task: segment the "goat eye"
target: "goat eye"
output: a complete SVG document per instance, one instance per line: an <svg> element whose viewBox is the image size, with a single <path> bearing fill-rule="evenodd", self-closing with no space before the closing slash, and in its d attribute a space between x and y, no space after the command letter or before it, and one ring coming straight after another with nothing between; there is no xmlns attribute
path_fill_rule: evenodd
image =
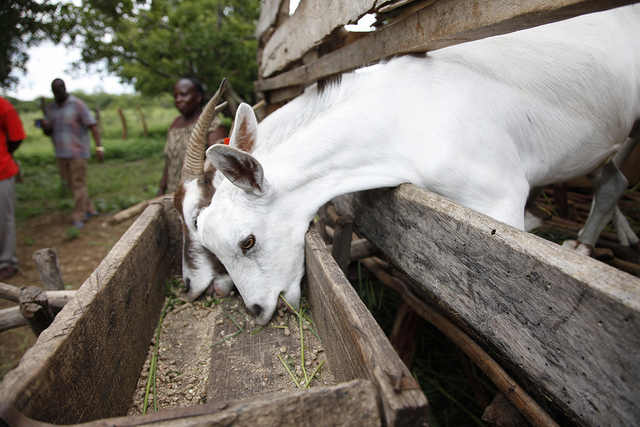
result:
<svg viewBox="0 0 640 427"><path fill-rule="evenodd" d="M248 237L240 244L243 254L245 253L255 245L256 241L255 236L251 235Z"/></svg>

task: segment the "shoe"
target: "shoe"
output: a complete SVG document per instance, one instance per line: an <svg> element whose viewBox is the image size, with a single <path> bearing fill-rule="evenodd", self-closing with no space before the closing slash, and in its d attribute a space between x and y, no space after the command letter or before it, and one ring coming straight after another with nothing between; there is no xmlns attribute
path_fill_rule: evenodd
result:
<svg viewBox="0 0 640 427"><path fill-rule="evenodd" d="M73 221L72 224L74 228L80 229L84 227L84 222L80 221Z"/></svg>
<svg viewBox="0 0 640 427"><path fill-rule="evenodd" d="M17 274L18 270L17 268L11 266L7 266L0 269L0 280L5 280L10 278Z"/></svg>
<svg viewBox="0 0 640 427"><path fill-rule="evenodd" d="M85 221L86 220L90 219L99 215L98 214L97 212L92 212L94 213L87 213L85 217Z"/></svg>

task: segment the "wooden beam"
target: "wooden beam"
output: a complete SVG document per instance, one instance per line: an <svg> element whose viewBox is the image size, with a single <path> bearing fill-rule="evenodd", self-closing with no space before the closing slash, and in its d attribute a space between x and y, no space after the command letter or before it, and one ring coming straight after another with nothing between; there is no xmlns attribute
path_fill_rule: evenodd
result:
<svg viewBox="0 0 640 427"><path fill-rule="evenodd" d="M607 265L570 251L536 236L518 230L411 185L403 185L395 189L369 191L339 198L333 201L339 213L352 215L358 229L396 265L417 282L414 291L433 299L492 352L499 355L509 367L526 378L532 395L549 399L578 424L599 425L630 425L640 418L640 407L635 402L640 393L640 295L640 280Z"/></svg>
<svg viewBox="0 0 640 427"><path fill-rule="evenodd" d="M428 418L428 405L425 397L411 373L400 360L383 332L378 325L330 254L316 228L312 227L306 236L306 260L308 284L307 295L320 336L333 338L323 341L337 381L346 381L354 376L371 380L374 384L380 396L386 426L422 426Z"/></svg>
<svg viewBox="0 0 640 427"><path fill-rule="evenodd" d="M28 324L27 321L22 314L19 306L15 306L0 310L0 333L17 327L25 326Z"/></svg>
<svg viewBox="0 0 640 427"><path fill-rule="evenodd" d="M167 217L175 212L169 201L149 206L127 231L55 319L49 328L43 331L38 340L18 366L7 374L0 383L0 401L10 404L27 417L47 420L55 424L74 424L126 413L142 367L148 352L148 344L152 338L164 299L167 279L171 277L180 254L180 240L174 239L175 231L167 222Z"/></svg>
<svg viewBox="0 0 640 427"><path fill-rule="evenodd" d="M375 8L376 0L351 0L347 2L333 2L329 7L325 0L303 0L299 5L294 14L281 25L276 30L267 42L260 58L260 73L262 77L266 77L285 68L290 63L300 58L336 29L350 23L355 23L362 16Z"/></svg>
<svg viewBox="0 0 640 427"><path fill-rule="evenodd" d="M82 424L83 427L107 427L116 425L121 427L198 426L241 426L264 427L283 425L292 426L313 426L359 425L375 427L381 426L380 414L376 406L376 392L371 382L363 380L354 380L331 387L321 387L289 393L275 393L254 398L232 401L211 401L205 404L163 410L142 415L134 415L98 420ZM0 424L12 426L53 427L53 424L43 423L27 417L5 402L0 402Z"/></svg>
<svg viewBox="0 0 640 427"><path fill-rule="evenodd" d="M367 36L326 55L310 63L266 79L274 72L270 69L262 69L260 75L266 78L255 82L256 91L265 91L294 85L309 84L327 76L347 71L398 54L413 52L424 52L460 43L512 32L585 14L634 3L628 0L561 0L552 2L548 0L532 0L524 2L515 2L506 0L462 2L458 0L439 0L397 22L379 29ZM299 23L300 28L306 28L306 23Z"/></svg>

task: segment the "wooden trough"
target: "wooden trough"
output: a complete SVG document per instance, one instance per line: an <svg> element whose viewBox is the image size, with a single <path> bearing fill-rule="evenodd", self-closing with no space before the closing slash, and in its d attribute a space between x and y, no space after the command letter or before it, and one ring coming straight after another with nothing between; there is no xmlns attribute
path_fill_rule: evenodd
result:
<svg viewBox="0 0 640 427"><path fill-rule="evenodd" d="M51 326L40 334L37 342L24 356L19 366L7 374L0 385L0 418L10 425L38 425L33 423L104 425L244 425L328 425L349 424L398 426L427 425L427 400L379 327L333 260L319 234L313 230L307 235L306 247L308 284L306 293L330 364L338 382L335 386L228 401L216 401L215 396L207 396L207 403L186 408L169 409L146 415L126 416L165 298L166 280L176 273L180 258L181 231L177 214L169 201L150 204L58 315Z"/></svg>

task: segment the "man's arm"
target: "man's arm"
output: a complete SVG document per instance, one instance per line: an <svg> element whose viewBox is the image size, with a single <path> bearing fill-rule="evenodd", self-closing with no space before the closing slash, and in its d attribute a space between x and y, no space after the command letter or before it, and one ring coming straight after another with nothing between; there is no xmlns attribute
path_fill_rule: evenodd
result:
<svg viewBox="0 0 640 427"><path fill-rule="evenodd" d="M98 126L94 124L94 125L89 126L90 130L91 130L96 147L96 157L101 163L104 159L104 147L102 147L101 142L100 136L97 127Z"/></svg>

